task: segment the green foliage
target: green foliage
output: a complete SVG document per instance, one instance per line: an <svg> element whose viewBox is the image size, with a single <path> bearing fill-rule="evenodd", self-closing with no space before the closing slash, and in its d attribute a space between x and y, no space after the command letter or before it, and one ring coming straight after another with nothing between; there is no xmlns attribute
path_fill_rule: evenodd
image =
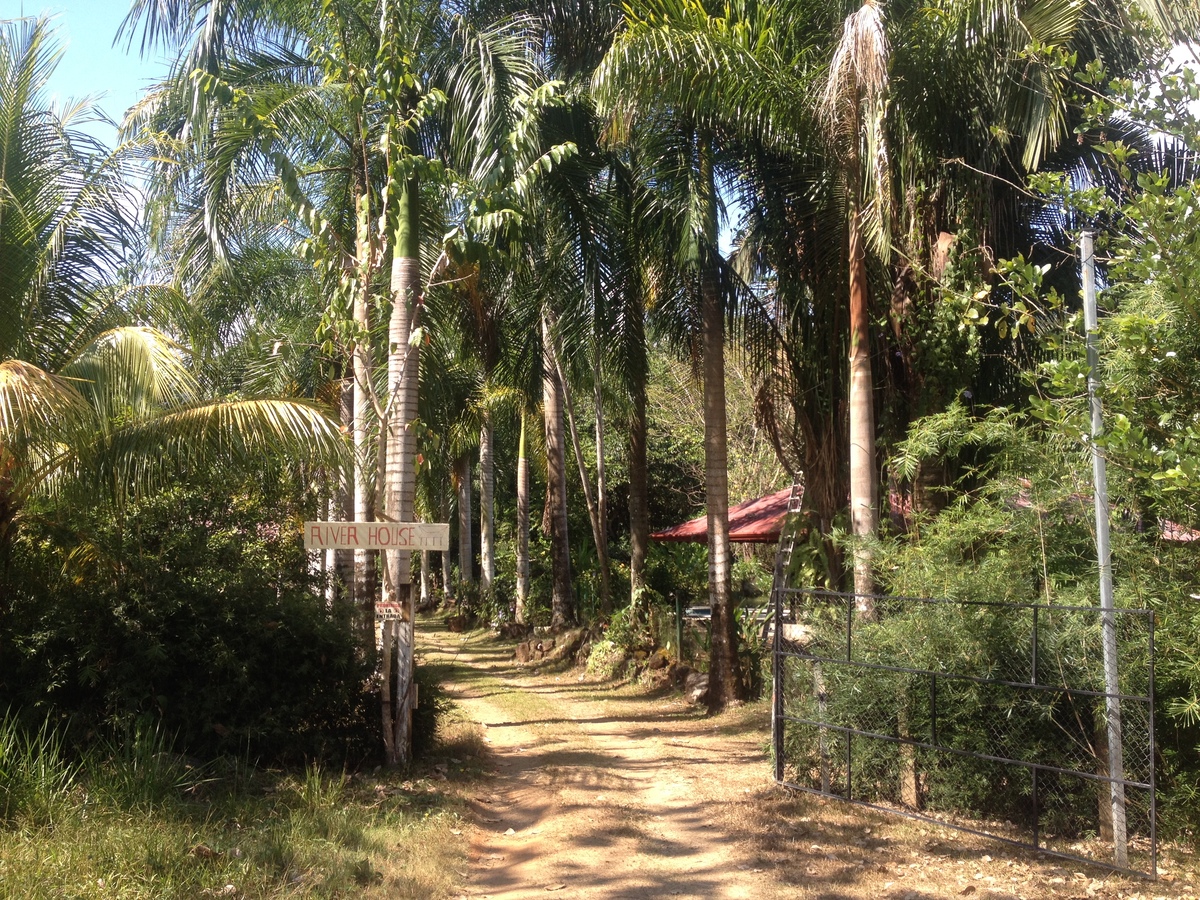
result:
<svg viewBox="0 0 1200 900"><path fill-rule="evenodd" d="M862 668L826 663L804 665L793 659L786 671L789 710L795 715L875 734L952 747L956 750L1090 772L1097 771L1105 735L1100 703L1093 696L1021 688L1034 678L1033 613L1027 606L985 605L989 597L977 596L964 603L925 602L894 598L878 600L875 621L858 620L852 631L853 658ZM893 803L905 802L905 779L928 811L955 811L1029 826L1032 822L1032 785L1025 771L990 760L904 747L894 741L854 739L849 756L855 795ZM1082 691L1104 692L1099 617L1086 611L1045 607L1038 611L1037 683L1066 684ZM1099 802L1107 799L1104 786L1084 779L1049 776L1042 781L1039 814L1044 836L1079 837L1096 828ZM1145 697L1148 689L1148 643L1144 616L1120 620L1121 692ZM801 613L813 646L832 659L844 658L847 647L845 604L817 600ZM1147 704L1123 703L1126 775L1132 780L1146 780L1149 763ZM789 739L796 759L808 760L807 778L820 768L819 736L807 728L792 730ZM1145 828L1148 803L1145 792L1130 792L1130 823L1135 834ZM846 747L840 734L827 737L838 745L827 763L836 781L845 778ZM936 680L909 670L940 673Z"/></svg>
<svg viewBox="0 0 1200 900"><path fill-rule="evenodd" d="M1086 444L1062 420L1040 415L1028 419L1000 409L974 415L958 405L942 415L916 422L894 465L902 472L922 461L953 458L960 479L949 489L954 499L936 518L917 518L909 532L882 544L878 570L885 590L898 595L1085 606L1098 605L1090 462ZM1195 544L1166 541L1144 510L1146 481L1110 466L1110 488L1113 503L1112 542L1117 606L1152 608L1156 614L1159 769L1163 822L1175 831L1193 826L1200 753L1200 723L1190 714L1200 693L1200 673L1195 648L1200 642L1200 618L1193 595L1200 594ZM961 660L1003 671L1017 665L1012 656L1021 636L998 627L1002 622L965 621L948 614L923 621L884 621L893 647L920 647L932 666L940 660ZM950 806L988 812L988 782L997 773L959 771L955 766L942 766L928 790ZM1023 749L1051 755L1064 734L1083 745L1094 738L1047 710L1044 729L1030 728ZM956 698L958 725L966 734L975 715L987 716L990 698L966 694ZM908 696L914 709L922 709L928 686L882 683L875 688ZM1123 681L1139 682L1142 662L1134 644L1124 648ZM856 640L856 654L886 651L888 645ZM1068 655L1063 658L1067 674L1077 663ZM1076 638L1064 633L1064 647Z"/></svg>
<svg viewBox="0 0 1200 900"><path fill-rule="evenodd" d="M744 687L743 696L749 699L757 699L763 696L764 688L770 678L770 646L765 642L764 621L760 616L755 615L752 608L740 607L735 611L736 619L737 651L739 658L739 667Z"/></svg>
<svg viewBox="0 0 1200 900"><path fill-rule="evenodd" d="M456 600L458 611L482 627L497 628L513 620L514 600L514 578L498 574L491 586L485 586L476 581L469 581L460 577L455 580L453 594Z"/></svg>
<svg viewBox="0 0 1200 900"><path fill-rule="evenodd" d="M1165 515L1200 524L1200 509L1191 497L1200 481L1200 432L1197 428L1200 365L1193 350L1200 335L1198 239L1200 120L1196 113L1200 84L1192 67L1165 64L1142 79L1112 77L1099 62L1092 62L1079 77L1087 96L1087 116L1077 130L1094 142L1094 151L1105 167L1093 181L1079 185L1064 175L1041 175L1033 180L1033 187L1097 230L1097 256L1103 268L1099 335L1106 428L1103 445L1110 460L1140 480L1139 493ZM1087 368L1078 314L1041 318L1048 359L1030 378L1037 391L1032 403L1036 414L1060 432L1082 434L1088 429L1083 387ZM1043 290L1041 279L1019 260L1008 265L1013 296L1030 311L1061 308L1062 298ZM1113 128L1115 120L1133 122L1147 133Z"/></svg>
<svg viewBox="0 0 1200 900"><path fill-rule="evenodd" d="M655 646L651 619L652 611L656 603L661 603L662 598L649 588L642 588L632 599L630 604L614 613L605 631L605 639L621 650L630 653L639 650L649 651Z"/></svg>
<svg viewBox="0 0 1200 900"><path fill-rule="evenodd" d="M439 727L451 710L453 705L440 681L440 670L423 665L418 661L414 669L413 682L418 693L418 704L413 713L413 754L415 759L421 759L427 756L436 745L436 739Z"/></svg>
<svg viewBox="0 0 1200 900"><path fill-rule="evenodd" d="M1138 79L1113 77L1095 61L1079 77L1086 94L1086 116L1077 129L1104 165L1090 181L1046 173L1032 179L1033 188L1094 229L1100 277L1099 372L1105 431L1098 440L1106 455L1114 512L1114 571L1119 602L1153 607L1157 615L1160 781L1167 795L1163 815L1173 828L1194 827L1200 760L1200 671L1195 649L1200 643L1196 544L1169 539L1200 525L1200 356L1199 256L1197 251L1200 161L1200 82L1192 68L1164 63ZM906 547L891 579L914 589L995 591L998 584L1013 586L1015 595L1092 599L1094 578L1090 534L1090 482L1069 472L1085 472L1090 419L1086 390L1088 367L1081 317L1072 297L1062 297L1046 287L1043 270L1020 259L1002 265L1015 307L1019 303L1029 332L1036 332L1042 361L1025 373L1033 421L1012 420L1012 436L997 435L984 457L994 462L984 494L963 498ZM1013 509L1012 497L1035 494L1026 510ZM1038 448L1037 460L1011 452L1017 447Z"/></svg>
<svg viewBox="0 0 1200 900"><path fill-rule="evenodd" d="M351 612L342 602L328 606L294 528L303 513L285 491L262 492L250 487L229 495L215 476L199 488L175 487L131 506L125 519L56 514L26 525L4 573L5 615L0 620L0 647L7 663L0 677L0 698L26 716L69 718L74 735L114 728L120 732L159 727L185 752L203 756L224 752L274 759L297 759L327 755L365 755L374 747L367 708L368 663L355 652Z"/></svg>
<svg viewBox="0 0 1200 900"><path fill-rule="evenodd" d="M593 643L587 661L586 670L589 675L606 679L611 679L619 676L628 658L628 651L614 640L608 637Z"/></svg>
<svg viewBox="0 0 1200 900"><path fill-rule="evenodd" d="M44 721L34 730L29 730L10 712L6 712L0 723L0 827L16 821L37 826L50 826L60 819L68 803L70 791L78 775L79 766L65 758L61 734L48 721Z"/></svg>
<svg viewBox="0 0 1200 900"><path fill-rule="evenodd" d="M763 559L755 555L743 556L739 552L734 559L731 571L731 580L734 592L742 598L743 604L761 605L766 599L766 594L770 591L773 570L765 564Z"/></svg>
<svg viewBox="0 0 1200 900"><path fill-rule="evenodd" d="M684 606L707 603L707 550L704 545L692 543L669 543L651 542L647 556L646 578L649 586L657 596L664 597L673 610L675 597L680 597Z"/></svg>

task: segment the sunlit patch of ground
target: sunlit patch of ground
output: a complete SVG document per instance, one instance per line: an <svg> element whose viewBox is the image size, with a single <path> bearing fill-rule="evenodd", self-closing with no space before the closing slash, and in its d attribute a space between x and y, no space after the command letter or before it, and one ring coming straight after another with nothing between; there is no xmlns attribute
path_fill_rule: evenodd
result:
<svg viewBox="0 0 1200 900"><path fill-rule="evenodd" d="M1044 898L1197 898L1193 858L1176 850L1164 854L1164 877L1155 883L1044 857L953 830L779 789L771 782L767 750L769 711L767 703L748 704L711 718L668 691L591 683L578 672L543 673L518 667L510 661L510 646L480 633L454 636L431 623L424 633L426 659L441 668L462 711L481 725L492 775L471 798L470 867L461 883L462 896L502 900L545 895L580 898L775 898L917 900L962 896L980 900L1040 900Z"/></svg>

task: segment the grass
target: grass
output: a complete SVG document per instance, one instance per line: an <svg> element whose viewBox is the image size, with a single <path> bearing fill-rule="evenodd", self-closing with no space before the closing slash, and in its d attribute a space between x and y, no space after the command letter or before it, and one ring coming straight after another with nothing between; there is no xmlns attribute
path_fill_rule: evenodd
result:
<svg viewBox="0 0 1200 900"><path fill-rule="evenodd" d="M0 898L43 900L243 898L436 898L453 896L457 870L463 870L467 839L461 835L459 785L473 776L473 767L433 761L401 775L349 776L312 766L294 773L258 770L231 759L200 767L169 751L165 738L154 732L133 733L90 749L79 763L69 762L56 735L49 728L28 736L7 716L0 721ZM468 724L450 715L433 753L468 756L480 741Z"/></svg>

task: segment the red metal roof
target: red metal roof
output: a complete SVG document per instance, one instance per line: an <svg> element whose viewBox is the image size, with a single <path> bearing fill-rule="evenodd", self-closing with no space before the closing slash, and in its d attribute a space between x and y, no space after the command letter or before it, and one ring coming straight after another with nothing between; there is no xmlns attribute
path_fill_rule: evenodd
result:
<svg viewBox="0 0 1200 900"><path fill-rule="evenodd" d="M778 492L747 501L730 508L729 513L730 542L757 543L774 543L778 541L783 522L786 516L791 488L786 488ZM707 543L707 516L701 516L687 522L650 534L651 539L663 541Z"/></svg>
<svg viewBox="0 0 1200 900"><path fill-rule="evenodd" d="M1161 535L1164 540L1179 542L1193 542L1200 541L1200 531L1188 527L1168 520L1161 520L1160 525Z"/></svg>

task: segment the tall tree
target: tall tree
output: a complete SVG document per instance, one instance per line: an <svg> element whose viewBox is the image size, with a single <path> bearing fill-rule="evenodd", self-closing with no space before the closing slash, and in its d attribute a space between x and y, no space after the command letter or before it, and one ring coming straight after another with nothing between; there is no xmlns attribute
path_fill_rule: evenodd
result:
<svg viewBox="0 0 1200 900"><path fill-rule="evenodd" d="M716 709L737 698L740 687L729 555L727 438L724 381L724 353L729 279L717 249L719 196L716 187L717 128L723 123L719 107L707 92L693 93L686 86L696 73L688 65L694 60L660 56L662 29L671 14L659 8L628 10L625 24L592 81L601 106L618 121L626 117L650 118L676 140L673 184L679 189L677 263L688 272L694 311L688 318L698 325L700 368L704 384L706 488L709 556L709 595L712 608L712 664L710 668L709 704ZM688 15L704 17L702 8L687 10ZM714 59L704 59L702 66L718 65Z"/></svg>
<svg viewBox="0 0 1200 900"><path fill-rule="evenodd" d="M245 189L249 181L276 189L292 207L289 228L302 232L309 257L336 283L355 270L355 251L367 252L372 268L391 262L385 298L372 291L366 322L339 308L330 318L345 323L356 350L378 322L387 321L386 378L358 379L379 422L377 489L383 495L376 511L392 519L411 517L416 476L416 415L424 294L422 254L432 242L422 242L423 197L450 181L468 156L480 169L510 131L514 97L534 90L536 75L532 49L519 22L482 29L442 7L384 0L379 5L337 0L319 5L283 0L231 5L215 0L137 0L129 23L141 23L148 44L161 39L179 46L175 77L146 110L146 119L165 124L204 184L201 241L219 254L226 244L221 225L255 208L245 202L263 194ZM384 700L385 741L390 761L402 761L410 751L412 600L408 554L387 551L383 596L398 605L402 616L384 627L383 664L397 658ZM369 189L368 226L380 223L374 240L358 241L359 201L348 175L357 167ZM423 270L435 278L442 248L435 247ZM359 289L374 285L374 279L361 278ZM165 179L168 192L179 178Z"/></svg>
<svg viewBox="0 0 1200 900"><path fill-rule="evenodd" d="M873 0L864 0L863 5L845 21L842 37L834 53L821 103L823 116L833 144L844 148L842 169L847 203L850 344L849 355L849 445L851 525L857 541L854 550L854 590L860 596L859 611L873 612L873 603L864 597L875 591L870 544L877 536L879 500L876 453L874 380L872 376L866 230L877 253L886 264L890 248L890 171L884 124L889 63L889 50L882 6Z"/></svg>
<svg viewBox="0 0 1200 900"><path fill-rule="evenodd" d="M116 506L179 475L197 460L214 460L249 468L280 456L309 454L338 467L344 449L335 424L313 405L284 398L223 398L206 393L180 344L138 321L148 310L143 301L156 290L168 299L173 292L121 281L119 269L131 251L137 223L125 217L132 205L125 193L122 158L111 155L50 106L44 93L58 58L46 20L26 20L0 28L0 222L2 326L0 330L0 544L7 543L28 499L43 494L79 504L107 503ZM86 103L74 110L85 115Z"/></svg>
<svg viewBox="0 0 1200 900"><path fill-rule="evenodd" d="M541 332L543 352L543 409L547 465L547 508L550 519L552 580L552 603L551 626L562 627L573 623L576 618L574 587L571 575L567 513L567 494L563 388L555 351L555 335L549 312L543 312L541 318Z"/></svg>

